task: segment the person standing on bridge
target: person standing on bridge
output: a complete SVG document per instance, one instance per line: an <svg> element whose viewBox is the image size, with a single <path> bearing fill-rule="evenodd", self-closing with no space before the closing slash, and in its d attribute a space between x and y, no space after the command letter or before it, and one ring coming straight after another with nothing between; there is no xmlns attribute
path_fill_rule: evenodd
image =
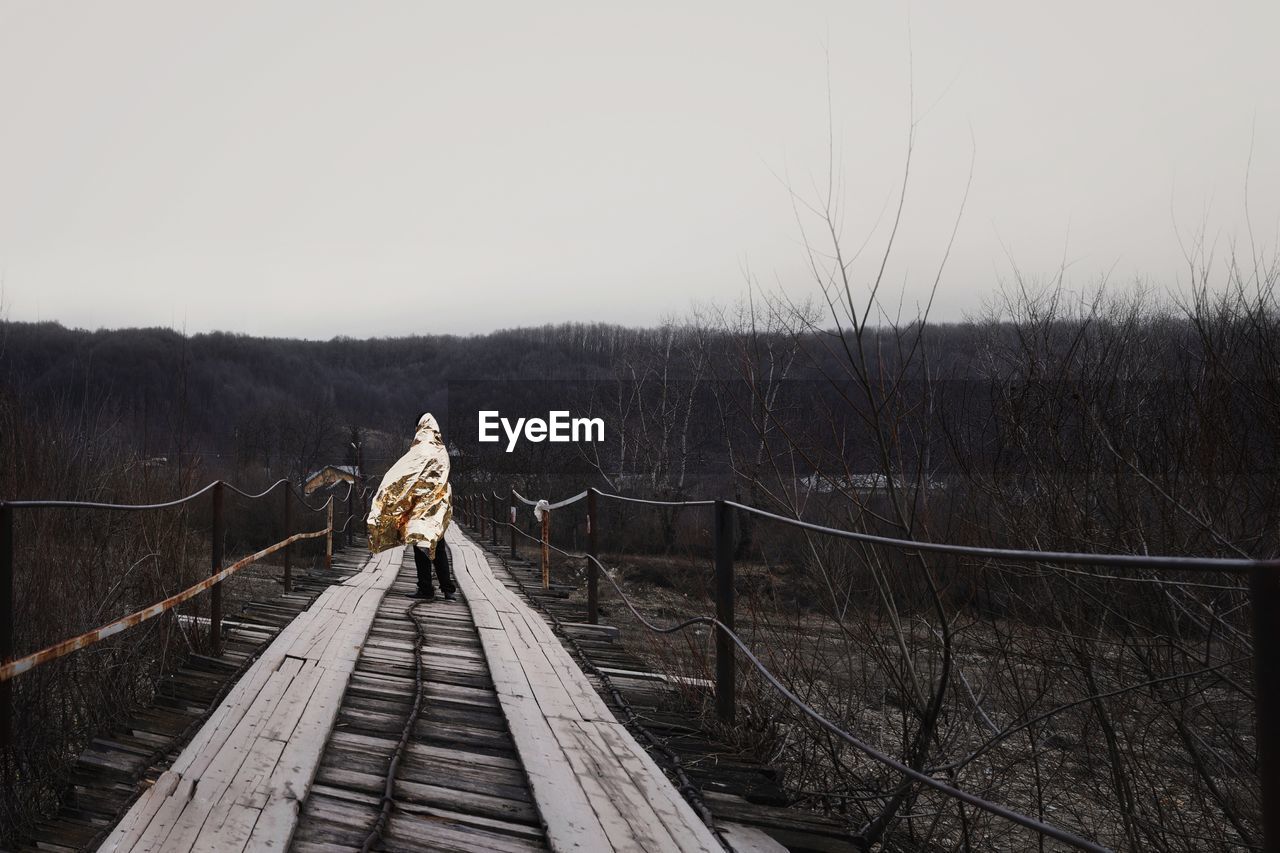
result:
<svg viewBox="0 0 1280 853"><path fill-rule="evenodd" d="M431 577L433 567L445 600L457 600L451 573L449 548L443 537L452 518L452 494L449 482L450 462L436 419L428 412L417 421L414 439L408 452L388 470L372 501L367 523L370 550L375 553L400 545L412 545L417 572L417 598L434 599L434 590Z"/></svg>

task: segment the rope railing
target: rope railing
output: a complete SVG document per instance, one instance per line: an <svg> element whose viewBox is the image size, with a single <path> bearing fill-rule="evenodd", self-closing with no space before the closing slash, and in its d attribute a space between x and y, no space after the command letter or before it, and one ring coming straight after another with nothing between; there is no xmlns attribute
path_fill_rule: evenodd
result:
<svg viewBox="0 0 1280 853"><path fill-rule="evenodd" d="M224 483L225 488L249 500L257 500L265 497L274 491L283 484L291 486L290 481L286 479L280 479L263 491L256 494L250 494L229 483Z"/></svg>
<svg viewBox="0 0 1280 853"><path fill-rule="evenodd" d="M148 511L172 508L186 504L208 493L216 487L219 480L208 484L194 493L168 502L149 504L121 504L85 501L63 500L30 500L0 501L1 506L14 509L88 509L114 511Z"/></svg>
<svg viewBox="0 0 1280 853"><path fill-rule="evenodd" d="M1109 568L1218 571L1240 573L1256 569L1280 571L1280 558L1262 559L1071 552L968 546L921 540L903 539L834 528L782 515L731 500L711 500L670 501L639 498L595 490L598 497L630 503L678 508L683 507L712 506L718 503L764 518L827 535L904 550L981 558L1013 562L1035 562L1101 566ZM588 495L584 492L548 506L553 509L575 502ZM537 503L512 491L526 505L533 506Z"/></svg>
<svg viewBox="0 0 1280 853"><path fill-rule="evenodd" d="M319 506L308 504L291 481L282 478L256 494L217 479L192 493L170 501L145 504L129 504L94 501L58 500L26 500L0 501L0 748L12 744L12 678L123 632L168 611L206 591L210 592L209 642L213 655L221 656L223 582L246 567L282 550L284 590L292 591L292 545L305 540L325 539L324 568L331 568L335 533L349 545L354 544L353 520L362 516L370 489L348 481L346 493L340 497L334 492ZM16 511L91 510L114 512L149 512L183 507L208 494L212 504L210 574L181 591L123 617L18 658L15 654L15 540L14 519ZM283 539L227 566L223 566L225 527L224 499L227 490L250 501L262 500L283 487ZM293 504L295 498L308 511L326 513L324 528L291 534ZM338 503L345 504L345 520L341 527L334 526L334 509ZM360 505L359 516L356 511L357 498Z"/></svg>
<svg viewBox="0 0 1280 853"><path fill-rule="evenodd" d="M1169 556L1050 551L972 546L888 537L833 528L781 515L726 499L725 505L754 515L812 531L860 542L891 547L901 550L981 558L1011 562L1033 562L1099 566L1111 568L1238 572L1245 572L1253 569L1280 570L1280 559L1259 559Z"/></svg>
<svg viewBox="0 0 1280 853"><path fill-rule="evenodd" d="M564 507L570 505L587 497L589 491L585 490L577 494L553 503L548 503L547 508L552 510ZM513 488L510 493L517 499L526 505L531 506L536 506L538 501L531 500L521 495ZM494 497L498 497L495 492Z"/></svg>
<svg viewBox="0 0 1280 853"><path fill-rule="evenodd" d="M651 632L667 634L678 632L699 624L712 626L728 637L767 682L795 707L824 729L876 761L935 790L1043 835L1092 853L1109 853L1109 848L1087 840L1069 831L989 801L940 780L897 760L838 726L819 713L781 682L754 653L738 634L714 617L705 615L695 616L673 625L664 627L652 623L635 607L610 572L604 570L604 576L633 615ZM588 557L599 569L605 569L596 557Z"/></svg>
<svg viewBox="0 0 1280 853"><path fill-rule="evenodd" d="M933 553L1003 562L1085 565L1127 570L1138 569L1248 573L1250 597L1254 608L1254 660L1258 673L1273 673L1280 664L1280 620L1273 618L1280 609L1280 559L1258 559L1088 553L970 546L883 536L820 525L728 500L663 501L612 494L592 488L557 503L533 501L512 490L511 519L503 520L480 509L484 502L503 500L500 495L464 501L464 515L475 522L492 524L494 545L498 525L511 529L511 550L514 555L516 534L539 543L543 554L543 583L548 585L548 556L551 551L586 562L588 585L588 623L598 623L598 578L601 573L639 623L652 632L669 635L696 625L712 626L716 633L716 702L718 715L725 722L733 722L735 694L735 653L740 653L775 691L821 728L878 763L940 793L1072 847L1097 853L1109 849L1069 831L990 801L933 776L931 772L955 770L955 765L918 769L892 757L823 716L778 679L734 630L732 509L820 534L917 553ZM635 606L606 566L597 558L598 497L630 503L669 507L712 506L716 578L716 615L701 614L664 627L649 620ZM575 554L549 544L549 512L543 515L543 536L539 540L518 528L514 500L546 510L573 503L585 497L588 501L588 552ZM1259 759L1264 813L1280 813L1280 724L1270 721L1268 709L1280 712L1274 680L1259 677L1257 698ZM1264 829L1266 851L1280 851L1280 841L1269 824ZM1216 673L1224 663L1198 674ZM1026 726L1015 726L1000 739ZM1189 677L1198 673L1182 673L1172 678Z"/></svg>

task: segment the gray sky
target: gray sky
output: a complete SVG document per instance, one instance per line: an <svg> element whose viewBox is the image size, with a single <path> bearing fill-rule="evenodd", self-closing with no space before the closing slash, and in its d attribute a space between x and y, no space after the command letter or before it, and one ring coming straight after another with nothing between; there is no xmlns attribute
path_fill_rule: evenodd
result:
<svg viewBox="0 0 1280 853"><path fill-rule="evenodd" d="M744 269L794 295L811 291L785 182L810 199L827 172L827 59L849 246L860 244L900 182L908 115L909 50L913 49L918 138L902 238L888 277L910 305L928 289L975 156L973 189L934 317L953 320L977 309L1013 259L1027 274L1052 274L1066 251L1072 283L1082 287L1110 269L1116 282L1143 276L1164 286L1185 278L1174 221L1187 233L1205 223L1222 244L1245 238L1243 192L1251 138L1254 150L1249 203L1256 241L1274 246L1280 217L1280 4L1273 2L886 2L513 3L347 2L0 2L0 258L5 316L90 327L156 325L313 337L476 331L568 319L650 324L699 300L736 298L744 289Z"/></svg>

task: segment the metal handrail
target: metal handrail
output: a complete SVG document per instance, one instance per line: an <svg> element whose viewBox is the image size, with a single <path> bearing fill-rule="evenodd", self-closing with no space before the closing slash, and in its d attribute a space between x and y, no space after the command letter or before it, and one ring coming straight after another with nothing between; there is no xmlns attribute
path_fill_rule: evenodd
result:
<svg viewBox="0 0 1280 853"><path fill-rule="evenodd" d="M571 503L586 495L591 499L589 515L595 515L594 500L599 497L655 506L716 506L718 526L728 507L800 528L840 538L916 552L938 553L1008 562L1036 562L1095 566L1193 571L1250 572L1255 611L1263 598L1263 579L1274 581L1274 571L1280 568L1280 559L1254 559L1102 554L966 546L882 536L818 525L729 500L665 501L635 498L590 489L554 506ZM550 544L545 527L541 546L572 558L585 558L590 569L588 580L591 593L601 572L631 612L648 630L669 635L695 625L714 625L718 639L741 651L756 670L787 700L823 728L876 761L942 793L1074 847L1096 852L1107 848L1062 829L984 799L933 777L929 771L910 767L837 726L798 697L763 664L729 624L714 616L700 615L666 627L650 622L633 604L596 553L574 554ZM717 648L717 702L724 687L733 694L732 662L728 663L728 672L722 674L724 652ZM725 617L732 619L732 556L725 555L730 593ZM1265 770L1270 761L1263 759L1264 803L1275 799ZM1267 646L1255 639L1259 671L1263 671ZM509 522L489 516L490 521L534 539ZM721 552L725 545L717 531L717 574L719 583ZM594 594L588 594L589 621L595 621ZM597 520L589 517L589 533L593 534L592 553ZM537 504L512 490L512 495L532 507ZM1264 755L1275 748L1273 742L1261 748ZM1276 849L1268 831L1268 850ZM722 608L717 596L717 611ZM1260 624L1256 611L1255 624Z"/></svg>
<svg viewBox="0 0 1280 853"><path fill-rule="evenodd" d="M87 647L157 616L190 599L250 565L298 541L325 536L330 531L322 530L296 534L243 558L218 572L161 601L105 625L12 661L7 661L0 665L0 684L40 665Z"/></svg>
<svg viewBox="0 0 1280 853"><path fill-rule="evenodd" d="M171 501L148 504L126 504L92 501L58 500L26 500L0 501L0 674L0 747L9 745L12 734L11 679L15 676L137 625L184 602L205 591L210 591L210 641L214 655L221 654L222 581L249 564L279 550L284 550L284 584L286 591L293 589L290 545L301 540L326 537L325 561L328 566L332 558L334 533L348 533L354 515L349 503L357 484L349 482L344 501L348 502L348 517L339 532L333 523L334 494L318 507L308 504L290 481L282 478L255 495L218 479L189 494ZM14 658L14 620L13 523L15 510L86 509L118 512L163 510L182 506L207 494L213 495L212 573L191 587L125 617L20 658ZM284 485L284 518L286 538L228 567L222 567L224 518L223 505L225 491L229 490L249 500L263 499ZM291 502L295 494L306 509L316 512L327 511L328 519L323 530L289 535ZM361 493L362 500L369 490L366 486Z"/></svg>

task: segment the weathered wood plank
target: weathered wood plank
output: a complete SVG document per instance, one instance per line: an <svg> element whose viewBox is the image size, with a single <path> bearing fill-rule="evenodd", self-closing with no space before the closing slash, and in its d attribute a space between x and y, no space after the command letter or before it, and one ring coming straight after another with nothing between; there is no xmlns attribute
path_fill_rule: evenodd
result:
<svg viewBox="0 0 1280 853"><path fill-rule="evenodd" d="M371 557L359 573L321 594L309 609L278 635L175 762L172 772L177 781L166 795L158 786L132 808L103 849L186 851L194 850L285 849L293 832L298 808L315 776L323 746L334 721L361 645L381 599L400 571L395 552Z"/></svg>
<svg viewBox="0 0 1280 853"><path fill-rule="evenodd" d="M786 853L789 849L760 829L743 824L724 821L718 821L718 829L723 836L737 853Z"/></svg>
<svg viewBox="0 0 1280 853"><path fill-rule="evenodd" d="M635 740L619 723L544 620L492 573L482 549L453 529L448 533L459 585L476 621L495 687L523 763L553 850L720 851L720 844Z"/></svg>

